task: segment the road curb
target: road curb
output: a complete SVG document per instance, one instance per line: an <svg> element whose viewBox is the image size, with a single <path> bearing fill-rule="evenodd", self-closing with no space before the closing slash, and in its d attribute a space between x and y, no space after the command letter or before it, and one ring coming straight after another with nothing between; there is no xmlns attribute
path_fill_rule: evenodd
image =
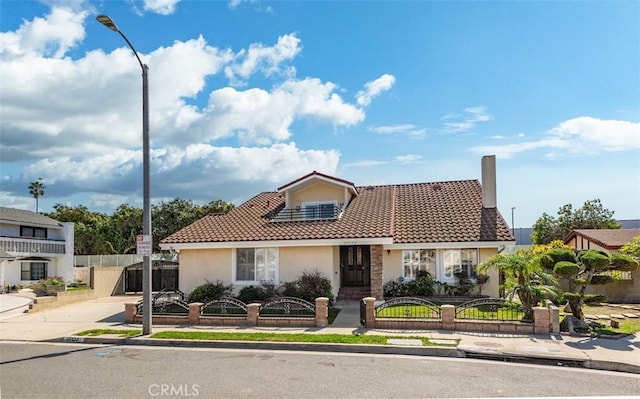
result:
<svg viewBox="0 0 640 399"><path fill-rule="evenodd" d="M567 357L550 357L521 355L505 353L492 350L477 350L461 349L450 347L424 347L389 345L343 344L250 341L174 340L142 337L118 338L70 336L46 340L40 342L63 343L77 343L91 345L134 345L160 347L204 348L258 350L275 350L343 353L351 353L437 357L461 358L544 365L562 367L582 368L640 374L640 366L626 363Z"/></svg>
<svg viewBox="0 0 640 399"><path fill-rule="evenodd" d="M101 345L133 345L179 347L208 348L237 349L302 351L323 352L359 353L382 354L388 354L461 358L465 355L455 347L440 347L436 346L424 347L388 345L342 344L319 343L274 342L256 341L221 341L199 340L178 340L137 337L127 338L110 338L69 336L45 341L59 343L77 343Z"/></svg>

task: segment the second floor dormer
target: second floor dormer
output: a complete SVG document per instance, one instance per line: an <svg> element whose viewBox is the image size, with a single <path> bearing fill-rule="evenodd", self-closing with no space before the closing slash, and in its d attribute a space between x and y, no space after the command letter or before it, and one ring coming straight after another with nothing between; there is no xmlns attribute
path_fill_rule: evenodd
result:
<svg viewBox="0 0 640 399"><path fill-rule="evenodd" d="M314 171L281 187L277 191L284 196L285 204L271 220L277 222L296 221L333 220L339 218L341 214L354 196L358 195L355 185L349 181L337 178Z"/></svg>

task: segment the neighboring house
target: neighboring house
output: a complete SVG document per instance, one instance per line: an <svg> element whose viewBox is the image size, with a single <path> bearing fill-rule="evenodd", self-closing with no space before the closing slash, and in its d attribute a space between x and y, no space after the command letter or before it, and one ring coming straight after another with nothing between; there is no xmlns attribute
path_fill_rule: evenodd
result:
<svg viewBox="0 0 640 399"><path fill-rule="evenodd" d="M52 276L58 276L67 281L73 280L74 244L74 223L62 223L50 218L34 212L0 206L0 279L3 289L8 286L27 285Z"/></svg>
<svg viewBox="0 0 640 399"><path fill-rule="evenodd" d="M621 247L630 242L636 237L640 236L640 228L626 229L588 229L574 230L564 239L564 243L568 245L573 249L577 251L593 249L603 251L610 254L618 252ZM611 275L616 278L616 282L611 284L591 286L588 286L586 292L590 294L602 294L606 296L610 302L636 303L640 302L640 270L634 271L609 271L604 273Z"/></svg>
<svg viewBox="0 0 640 399"><path fill-rule="evenodd" d="M634 229L582 229L574 230L564 239L564 243L568 245L574 250L579 251L592 249L599 250L609 253L617 252L621 247L630 242L636 237L640 236L640 228Z"/></svg>
<svg viewBox="0 0 640 399"><path fill-rule="evenodd" d="M275 191L261 193L226 214L210 214L162 240L160 245L162 249L179 252L179 286L181 291L189 292L206 281L220 280L233 286L256 285L263 281L281 282L295 280L304 271L320 271L331 280L334 293L356 289L360 293L382 299L384 282L391 280L415 278L419 270L427 271L438 280L449 283L457 282L453 272L461 270L473 279L476 265L515 243L508 226L496 208L495 156L482 158L482 185L476 180L469 180L358 187L348 181L316 172L311 173L282 186ZM493 271L483 293L498 296L498 276Z"/></svg>
<svg viewBox="0 0 640 399"><path fill-rule="evenodd" d="M533 245L531 239L531 235L533 232L533 228L531 227L526 228L520 227L519 228L515 228L514 235L516 239L516 245L514 250L523 249L528 249ZM640 219L631 219L627 220L615 220L620 225L622 229L636 229L640 228Z"/></svg>

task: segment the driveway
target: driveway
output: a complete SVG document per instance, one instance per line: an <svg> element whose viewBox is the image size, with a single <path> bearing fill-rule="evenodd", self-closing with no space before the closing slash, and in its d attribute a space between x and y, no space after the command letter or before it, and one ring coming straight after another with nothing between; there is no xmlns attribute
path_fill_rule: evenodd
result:
<svg viewBox="0 0 640 399"><path fill-rule="evenodd" d="M120 326L124 324L124 303L134 303L140 300L141 296L115 296L95 299L68 305L58 308L32 313L15 314L8 318L0 319L0 339L5 340L39 341L68 336L84 330L100 328L110 328L114 326Z"/></svg>

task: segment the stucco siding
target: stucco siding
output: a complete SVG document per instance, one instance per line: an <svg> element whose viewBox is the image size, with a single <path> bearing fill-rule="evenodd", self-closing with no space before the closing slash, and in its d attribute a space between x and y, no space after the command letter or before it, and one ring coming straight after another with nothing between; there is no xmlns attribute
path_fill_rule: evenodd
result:
<svg viewBox="0 0 640 399"><path fill-rule="evenodd" d="M300 206L304 202L336 201L340 203L344 202L344 188L332 185L322 182L317 182L315 183L295 191L291 192L291 206L293 207Z"/></svg>
<svg viewBox="0 0 640 399"><path fill-rule="evenodd" d="M499 294L499 272L495 269L491 269L487 271L489 279L482 289L482 295L488 295L494 298L498 298ZM481 263L485 262L489 258L498 254L497 248L484 248L479 250L479 262Z"/></svg>
<svg viewBox="0 0 640 399"><path fill-rule="evenodd" d="M388 253L383 248L383 282L396 280L403 274L402 267L402 258L403 250L392 250Z"/></svg>
<svg viewBox="0 0 640 399"><path fill-rule="evenodd" d="M179 289L185 293L189 293L196 287L206 283L205 279L213 282L220 280L227 284L232 283L232 249L203 249L201 250L185 250L181 251L179 261Z"/></svg>
<svg viewBox="0 0 640 399"><path fill-rule="evenodd" d="M303 271L319 271L332 281L332 288L335 296L339 288L339 284L334 284L335 266L334 262L335 256L334 247L326 246L328 247L285 247L279 249L279 272L281 282L297 280L300 277Z"/></svg>

